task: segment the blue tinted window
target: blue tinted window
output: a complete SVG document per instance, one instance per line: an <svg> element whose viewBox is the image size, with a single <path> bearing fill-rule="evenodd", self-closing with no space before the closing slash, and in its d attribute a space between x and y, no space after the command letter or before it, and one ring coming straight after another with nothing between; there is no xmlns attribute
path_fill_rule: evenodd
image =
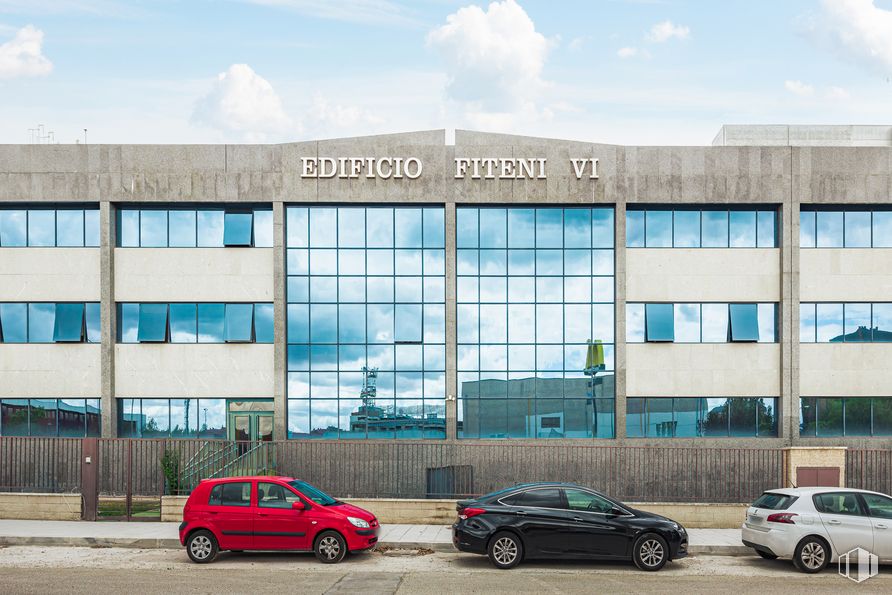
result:
<svg viewBox="0 0 892 595"><path fill-rule="evenodd" d="M756 247L756 211L730 211L729 216L729 243L730 247Z"/></svg>
<svg viewBox="0 0 892 595"><path fill-rule="evenodd" d="M28 210L28 246L48 247L55 245L55 211L51 210Z"/></svg>
<svg viewBox="0 0 892 595"><path fill-rule="evenodd" d="M646 341L651 342L670 342L674 340L674 316L672 304L646 304L645 316L646 332Z"/></svg>
<svg viewBox="0 0 892 595"><path fill-rule="evenodd" d="M645 245L650 248L655 247L672 247L672 221L673 215L672 211L663 211L649 210L646 212L645 233Z"/></svg>
<svg viewBox="0 0 892 595"><path fill-rule="evenodd" d="M707 343L722 343L729 341L729 334L728 329L729 319L728 304L705 303L701 305L701 332L702 342Z"/></svg>
<svg viewBox="0 0 892 595"><path fill-rule="evenodd" d="M873 247L892 247L892 211L874 211L872 215L872 243Z"/></svg>
<svg viewBox="0 0 892 595"><path fill-rule="evenodd" d="M220 210L199 210L197 214L198 238L198 247L222 247L224 244L224 211Z"/></svg>
<svg viewBox="0 0 892 595"><path fill-rule="evenodd" d="M816 304L816 311L817 342L839 342L843 341L843 304Z"/></svg>
<svg viewBox="0 0 892 595"><path fill-rule="evenodd" d="M873 305L872 310L872 318L873 342L892 342L892 303L878 303Z"/></svg>
<svg viewBox="0 0 892 595"><path fill-rule="evenodd" d="M253 224L253 217L252 213L235 213L227 212L224 216L224 246L251 246L252 242Z"/></svg>
<svg viewBox="0 0 892 595"><path fill-rule="evenodd" d="M192 303L172 303L169 310L170 320L170 343L195 343L197 340L197 317L196 304Z"/></svg>
<svg viewBox="0 0 892 595"><path fill-rule="evenodd" d="M700 343L700 304L681 304L675 304L674 311L674 324L675 342Z"/></svg>
<svg viewBox="0 0 892 595"><path fill-rule="evenodd" d="M56 213L56 245L62 247L80 247L84 246L84 211L79 209L73 209L71 210L58 210Z"/></svg>
<svg viewBox="0 0 892 595"><path fill-rule="evenodd" d="M23 210L6 210L0 209L0 247L21 247L27 245L27 211Z"/></svg>
<svg viewBox="0 0 892 595"><path fill-rule="evenodd" d="M224 338L226 342L250 342L252 339L253 317L253 304L225 304Z"/></svg>
<svg viewBox="0 0 892 595"><path fill-rule="evenodd" d="M92 247L96 247L100 246L100 213L98 209L88 209L84 211L84 227L85 231L84 242L84 246Z"/></svg>
<svg viewBox="0 0 892 595"><path fill-rule="evenodd" d="M140 210L140 247L166 247L168 242L167 234L168 230L167 211L161 210Z"/></svg>
<svg viewBox="0 0 892 595"><path fill-rule="evenodd" d="M871 325L871 305L859 303L844 304L844 341L849 342L868 342L872 341Z"/></svg>
<svg viewBox="0 0 892 595"><path fill-rule="evenodd" d="M626 214L626 243L627 247L645 247L645 211L628 210Z"/></svg>
<svg viewBox="0 0 892 595"><path fill-rule="evenodd" d="M118 331L119 341L123 343L137 343L139 321L139 304L133 303L123 303L118 305Z"/></svg>
<svg viewBox="0 0 892 595"><path fill-rule="evenodd" d="M816 213L813 211L800 211L800 246L806 248L812 248L816 246Z"/></svg>
<svg viewBox="0 0 892 595"><path fill-rule="evenodd" d="M776 398L677 398L656 397L631 399L627 400L627 437L665 438L682 437L764 437L777 436Z"/></svg>
<svg viewBox="0 0 892 595"><path fill-rule="evenodd" d="M423 246L426 248L443 248L445 244L444 234L445 236L444 210L439 208L427 208L423 210Z"/></svg>
<svg viewBox="0 0 892 595"><path fill-rule="evenodd" d="M777 329L777 304L762 303L758 305L758 329L759 342L778 342Z"/></svg>
<svg viewBox="0 0 892 595"><path fill-rule="evenodd" d="M168 215L169 233L168 245L171 247L195 247L197 235L196 220L196 212L192 210L171 210Z"/></svg>
<svg viewBox="0 0 892 595"><path fill-rule="evenodd" d="M645 342L645 304L626 303L626 340L628 343Z"/></svg>
<svg viewBox="0 0 892 595"><path fill-rule="evenodd" d="M253 225L254 241L253 245L256 247L273 247L273 212L270 210L255 210L253 217Z"/></svg>
<svg viewBox="0 0 892 595"><path fill-rule="evenodd" d="M505 248L507 245L507 213L505 209L480 209L479 214L480 236L480 248Z"/></svg>
<svg viewBox="0 0 892 595"><path fill-rule="evenodd" d="M258 303L254 305L254 315L255 339L257 343L273 343L274 337L274 325L273 304L267 303Z"/></svg>
<svg viewBox="0 0 892 595"><path fill-rule="evenodd" d="M816 311L814 303L800 303L800 343L812 343L816 341Z"/></svg>
<svg viewBox="0 0 892 595"><path fill-rule="evenodd" d="M730 304L731 341L736 342L755 342L759 340L759 328L758 309L757 304Z"/></svg>
<svg viewBox="0 0 892 595"><path fill-rule="evenodd" d="M816 247L843 247L844 243L844 216L843 212L821 211L816 213Z"/></svg>
<svg viewBox="0 0 892 595"><path fill-rule="evenodd" d="M55 318L53 338L54 342L82 342L84 338L84 303L58 303L55 309Z"/></svg>
<svg viewBox="0 0 892 595"><path fill-rule="evenodd" d="M844 223L845 227L844 231L846 247L871 247L871 213L867 211L851 211L844 213Z"/></svg>
<svg viewBox="0 0 892 595"><path fill-rule="evenodd" d="M85 303L85 314L87 341L91 343L101 343L101 320L100 316L101 312L99 303Z"/></svg>
<svg viewBox="0 0 892 595"><path fill-rule="evenodd" d="M476 209L456 209L456 242L457 248L474 248L478 247L478 217L479 211Z"/></svg>
<svg viewBox="0 0 892 595"><path fill-rule="evenodd" d="M757 225L757 247L777 247L776 230L776 211L759 211Z"/></svg>
<svg viewBox="0 0 892 595"><path fill-rule="evenodd" d="M53 342L55 322L55 303L30 303L28 306L28 342L33 343L49 343Z"/></svg>
<svg viewBox="0 0 892 595"><path fill-rule="evenodd" d="M286 209L286 245L289 247L298 247L305 248L309 246L308 237L308 208L290 207Z"/></svg>
<svg viewBox="0 0 892 595"><path fill-rule="evenodd" d="M700 399L702 431L701 435L707 437L721 437L728 436L728 399L722 398L705 398Z"/></svg>
<svg viewBox="0 0 892 595"><path fill-rule="evenodd" d="M689 211L675 211L674 218L673 243L674 247L691 248L700 247L700 211L693 210Z"/></svg>
<svg viewBox="0 0 892 595"><path fill-rule="evenodd" d="M0 333L2 333L2 341L6 343L26 343L28 340L27 327L27 304L23 303L0 303Z"/></svg>
<svg viewBox="0 0 892 595"><path fill-rule="evenodd" d="M139 304L139 325L137 339L140 342L163 342L167 340L168 323L167 319L168 311L168 304Z"/></svg>
<svg viewBox="0 0 892 595"><path fill-rule="evenodd" d="M613 248L615 240L614 208L592 208L592 248Z"/></svg>
<svg viewBox="0 0 892 595"><path fill-rule="evenodd" d="M714 247L728 247L729 243L728 230L728 211L712 211L708 210L702 212L702 235L701 244L703 248Z"/></svg>
<svg viewBox="0 0 892 595"><path fill-rule="evenodd" d="M120 247L139 247L139 221L140 213L138 210L126 209L118 210L118 227L117 232L119 240Z"/></svg>
<svg viewBox="0 0 892 595"><path fill-rule="evenodd" d="M224 342L224 324L225 306L221 303L213 303L209 304L198 304L198 343L220 343Z"/></svg>

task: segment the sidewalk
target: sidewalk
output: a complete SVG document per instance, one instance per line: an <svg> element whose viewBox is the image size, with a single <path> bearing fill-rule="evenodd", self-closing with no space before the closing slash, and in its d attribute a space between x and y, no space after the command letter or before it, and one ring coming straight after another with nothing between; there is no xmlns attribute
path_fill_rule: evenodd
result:
<svg viewBox="0 0 892 595"><path fill-rule="evenodd" d="M0 546L24 545L98 547L165 548L177 549L181 547L178 537L178 523L146 522L105 522L4 520L0 519ZM425 548L445 552L454 551L451 540L451 527L444 525L395 525L383 525L378 545L399 549ZM739 529L689 529L689 550L690 554L733 555L751 554L752 550L741 545Z"/></svg>

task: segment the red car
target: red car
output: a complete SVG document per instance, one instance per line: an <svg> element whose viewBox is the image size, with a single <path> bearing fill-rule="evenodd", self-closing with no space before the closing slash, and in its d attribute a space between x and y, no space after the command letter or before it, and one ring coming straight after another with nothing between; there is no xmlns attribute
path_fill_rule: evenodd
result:
<svg viewBox="0 0 892 595"><path fill-rule="evenodd" d="M255 477L251 476L204 480L194 489L185 505L179 531L180 540L195 563L210 563L219 551L272 550L313 551L319 560L326 563L338 563L348 553L373 549L378 539L379 523L373 514L361 508L339 501L304 481L285 477Z"/></svg>

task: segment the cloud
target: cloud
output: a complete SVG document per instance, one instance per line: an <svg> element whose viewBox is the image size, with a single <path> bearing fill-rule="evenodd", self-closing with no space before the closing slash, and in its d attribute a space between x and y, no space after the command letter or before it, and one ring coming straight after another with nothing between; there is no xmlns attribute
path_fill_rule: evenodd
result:
<svg viewBox="0 0 892 595"><path fill-rule="evenodd" d="M228 134L233 134L249 142L260 142L272 138L287 136L292 127L292 121L285 112L280 98L270 83L245 64L233 64L228 70L219 74L210 92L196 103L192 117L192 122L212 127Z"/></svg>
<svg viewBox="0 0 892 595"><path fill-rule="evenodd" d="M797 80L785 80L784 85L785 89L790 92L801 97L812 96L814 93L814 87Z"/></svg>
<svg viewBox="0 0 892 595"><path fill-rule="evenodd" d="M689 27L681 25L674 25L671 21L667 20L653 25L645 38L654 43L662 43L674 38L684 40L689 38L690 31Z"/></svg>
<svg viewBox="0 0 892 595"><path fill-rule="evenodd" d="M622 59L627 59L639 57L644 58L650 58L651 54L647 50L632 46L620 48L617 52L617 56Z"/></svg>
<svg viewBox="0 0 892 595"><path fill-rule="evenodd" d="M832 100L837 100L841 101L850 99L851 97L850 93L846 89L835 86L831 86L827 92L827 97Z"/></svg>
<svg viewBox="0 0 892 595"><path fill-rule="evenodd" d="M0 45L0 79L7 79L23 77L34 77L48 75L52 70L53 66L50 60L43 55L42 49L44 33L31 25L27 25L18 31L13 39Z"/></svg>
<svg viewBox="0 0 892 595"><path fill-rule="evenodd" d="M331 1L309 0L242 0L248 3L264 6L291 10L308 16L325 19L359 23L370 23L390 25L402 25L417 24L416 20L408 14L403 6L388 0L347 0Z"/></svg>
<svg viewBox="0 0 892 595"><path fill-rule="evenodd" d="M808 16L801 21L805 26L805 30L818 42L828 46L845 58L887 75L892 71L892 11L876 7L874 0L823 0L820 14Z"/></svg>
<svg viewBox="0 0 892 595"><path fill-rule="evenodd" d="M587 35L573 38L568 44L568 48L572 51L578 51L582 49L592 38L592 36Z"/></svg>
<svg viewBox="0 0 892 595"><path fill-rule="evenodd" d="M447 95L454 100L476 103L482 111L505 112L520 108L533 101L545 85L541 77L550 45L545 36L536 31L535 25L523 8L513 0L491 3L486 11L475 5L464 7L447 17L447 23L429 32L426 39L428 46L437 50L444 58L449 79L446 89Z"/></svg>
<svg viewBox="0 0 892 595"><path fill-rule="evenodd" d="M306 111L303 126L305 134L328 136L351 132L358 129L365 130L384 124L385 120L367 109L353 105L346 105L334 103L317 93Z"/></svg>

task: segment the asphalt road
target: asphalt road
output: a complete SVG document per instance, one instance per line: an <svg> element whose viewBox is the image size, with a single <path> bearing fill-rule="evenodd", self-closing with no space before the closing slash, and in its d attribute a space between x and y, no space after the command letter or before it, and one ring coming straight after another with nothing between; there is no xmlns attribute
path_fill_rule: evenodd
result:
<svg viewBox="0 0 892 595"><path fill-rule="evenodd" d="M311 555L271 553L223 554L214 564L201 566L190 563L183 551L44 547L10 547L0 549L0 593L79 594L125 593L143 595L158 593L342 594L475 593L713 593L788 593L892 592L892 566L881 566L879 575L859 585L837 574L835 566L819 575L801 575L786 561L765 561L755 557L700 556L672 563L659 573L643 573L630 564L587 562L528 563L510 571L495 570L484 557L455 554L406 555L402 553L375 553L353 556L336 566L318 564Z"/></svg>

